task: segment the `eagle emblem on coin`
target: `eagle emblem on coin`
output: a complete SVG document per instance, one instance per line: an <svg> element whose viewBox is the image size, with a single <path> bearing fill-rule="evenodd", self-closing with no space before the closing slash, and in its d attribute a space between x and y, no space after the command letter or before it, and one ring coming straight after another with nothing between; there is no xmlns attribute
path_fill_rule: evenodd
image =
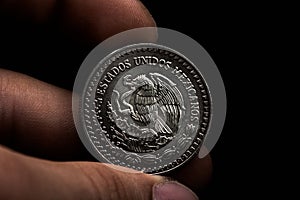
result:
<svg viewBox="0 0 300 200"><path fill-rule="evenodd" d="M126 46L113 52L99 62L90 78L85 90L85 94L82 100L84 107L82 115L88 137L105 162L128 167L148 173L160 173L168 171L181 165L197 153L207 132L211 116L211 102L209 90L199 68L178 52L165 46L149 43L142 43Z"/></svg>

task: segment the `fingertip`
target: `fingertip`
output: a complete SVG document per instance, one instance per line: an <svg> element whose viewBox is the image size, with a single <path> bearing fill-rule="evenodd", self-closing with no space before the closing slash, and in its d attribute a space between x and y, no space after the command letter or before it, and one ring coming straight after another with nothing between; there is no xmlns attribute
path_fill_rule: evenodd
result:
<svg viewBox="0 0 300 200"><path fill-rule="evenodd" d="M175 171L171 172L170 176L187 186L195 190L197 190L205 188L211 180L212 176L213 168L212 161L210 156L209 154L204 157L205 158L200 158L196 156L190 161L180 168L176 169Z"/></svg>
<svg viewBox="0 0 300 200"><path fill-rule="evenodd" d="M88 42L98 42L102 41L107 38L120 32L135 28L144 27L152 27L156 26L155 22L148 10L144 6L140 1L134 0L125 0L121 1L117 0L112 0L108 1L104 0L86 0L84 4L78 0L74 0L70 1L65 1L62 11L64 13L61 13L63 21L62 22L64 26L71 34L71 36L75 37L84 38L88 40Z"/></svg>
<svg viewBox="0 0 300 200"><path fill-rule="evenodd" d="M98 43L111 36L121 32L135 28L146 27L155 27L156 23L150 13L140 1L136 0L85 0L65 0L61 1L49 0L42 1L38 0L27 0L25 1L0 1L0 15L3 11L5 16L18 19L27 23L41 24L50 22L58 25L63 32L70 38L76 39L76 41L86 43Z"/></svg>

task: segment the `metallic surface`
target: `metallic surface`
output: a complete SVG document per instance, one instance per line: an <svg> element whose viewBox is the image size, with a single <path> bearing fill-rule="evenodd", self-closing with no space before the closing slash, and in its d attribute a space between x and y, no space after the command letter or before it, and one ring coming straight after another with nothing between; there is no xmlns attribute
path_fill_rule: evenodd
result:
<svg viewBox="0 0 300 200"><path fill-rule="evenodd" d="M89 145L96 149L102 161L131 168L148 173L162 173L173 169L183 164L198 152L209 127L211 118L211 99L209 90L199 68L178 52L165 46L149 43L140 43L126 46L113 52L100 61L90 76L85 87L82 99L81 120L86 130L82 133L89 138Z"/></svg>

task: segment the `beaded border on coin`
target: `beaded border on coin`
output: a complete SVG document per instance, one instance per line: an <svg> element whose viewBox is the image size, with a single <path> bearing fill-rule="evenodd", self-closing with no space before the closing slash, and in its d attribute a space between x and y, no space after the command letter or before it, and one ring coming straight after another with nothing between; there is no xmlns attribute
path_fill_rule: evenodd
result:
<svg viewBox="0 0 300 200"><path fill-rule="evenodd" d="M180 166L195 155L200 148L209 127L211 115L211 99L208 87L198 68L194 66L192 62L176 51L167 47L150 43L143 43L126 46L113 52L105 58L99 63L90 77L85 88L85 92L82 101L83 108L82 111L82 121L86 127L86 131L91 143L97 151L104 159L103 161L110 163L132 168L141 171L158 174L169 171ZM97 88L100 80L110 67L112 65L120 60L122 60L131 55L135 55L138 53L146 53L144 52L160 54L168 58L177 63L178 70L182 71L183 75L193 83L193 86L197 93L200 110L199 126L196 131L193 129L194 137L192 140L188 140L189 134L179 135L178 134L176 142L175 149L170 148L164 150L166 153L158 155L153 153L144 153L141 155L125 151L121 148L112 144L112 141L106 137L107 131L103 131L103 126L100 125L101 120L96 110L97 102L95 104L95 97ZM138 162L143 163L143 162L147 163L148 167L137 166ZM184 153L178 156L178 147L184 149ZM165 158L173 157L172 161L165 163L162 161L171 160ZM187 148L186 141L189 141ZM182 146L184 142L186 146Z"/></svg>

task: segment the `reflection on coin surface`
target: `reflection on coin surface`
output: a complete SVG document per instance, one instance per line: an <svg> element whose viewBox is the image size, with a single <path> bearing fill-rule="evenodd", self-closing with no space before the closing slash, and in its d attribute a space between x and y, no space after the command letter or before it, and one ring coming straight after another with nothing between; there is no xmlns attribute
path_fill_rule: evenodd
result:
<svg viewBox="0 0 300 200"><path fill-rule="evenodd" d="M149 43L141 43L133 45L126 46L113 52L100 61L86 83L82 105L82 120L91 145L101 154L102 161L131 168L148 173L162 173L173 169L183 164L198 152L209 127L211 115L211 104L210 93L199 68L178 52L165 46Z"/></svg>

